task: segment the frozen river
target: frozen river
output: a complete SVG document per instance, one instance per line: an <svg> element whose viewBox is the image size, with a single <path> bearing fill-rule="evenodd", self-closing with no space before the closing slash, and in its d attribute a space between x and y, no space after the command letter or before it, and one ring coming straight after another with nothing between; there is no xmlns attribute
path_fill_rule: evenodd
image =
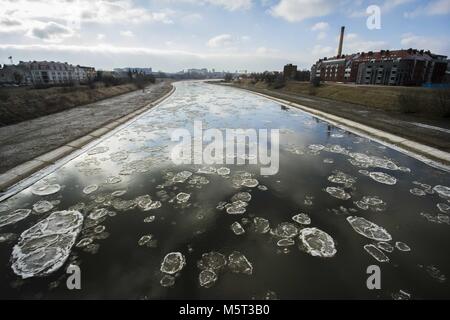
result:
<svg viewBox="0 0 450 320"><path fill-rule="evenodd" d="M107 298L154 299L177 298L206 299L255 299L267 298L290 299L345 298L355 299L430 298L450 298L450 175L390 148L335 127L297 109L284 107L270 100L240 90L198 82L176 82L176 91L169 99L49 174L35 184L0 203L0 298ZM204 129L280 129L279 171L274 175L261 175L260 166L252 164L175 165L170 155L176 143L171 140L171 133L178 128L192 129L195 121L201 121ZM372 265L380 266L381 290L369 290L367 286L367 268ZM81 290L67 290L68 265L80 266Z"/></svg>

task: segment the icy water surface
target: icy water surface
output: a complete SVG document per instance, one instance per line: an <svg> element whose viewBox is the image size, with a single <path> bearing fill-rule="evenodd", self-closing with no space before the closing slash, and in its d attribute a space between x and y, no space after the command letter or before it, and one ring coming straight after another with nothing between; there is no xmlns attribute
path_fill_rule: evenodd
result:
<svg viewBox="0 0 450 320"><path fill-rule="evenodd" d="M389 148L342 130L295 109L283 107L271 101L243 91L197 82L180 82L173 96L124 129L96 145L29 188L0 203L0 298L121 298L144 299L185 298L199 299L220 298L240 299L365 298L371 299L430 298L450 298L450 175ZM276 176L262 176L256 165L176 166L170 161L170 134L174 128L192 128L194 120L202 120L204 128L235 128L280 129L280 170ZM66 288L66 268L71 263L80 266L82 289L70 291ZM375 264L381 267L381 290L369 291L366 286L366 267Z"/></svg>

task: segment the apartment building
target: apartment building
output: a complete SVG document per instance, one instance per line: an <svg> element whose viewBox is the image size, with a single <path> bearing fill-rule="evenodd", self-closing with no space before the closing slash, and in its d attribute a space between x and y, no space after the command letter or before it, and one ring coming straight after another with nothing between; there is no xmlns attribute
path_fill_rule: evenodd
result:
<svg viewBox="0 0 450 320"><path fill-rule="evenodd" d="M96 78L96 73L95 68L89 67L70 65L72 64L50 61L33 61L25 62L21 61L16 65L5 65L0 70L0 84L38 85L57 85L73 83L86 83Z"/></svg>
<svg viewBox="0 0 450 320"><path fill-rule="evenodd" d="M445 75L447 68L448 61L446 56L433 54L429 51L411 49L405 50L382 50L378 52L365 52L348 55L343 55L331 58L320 59L312 68L312 77L319 77L323 81L351 83L370 85L389 85L418 86L431 83L441 83L445 81Z"/></svg>

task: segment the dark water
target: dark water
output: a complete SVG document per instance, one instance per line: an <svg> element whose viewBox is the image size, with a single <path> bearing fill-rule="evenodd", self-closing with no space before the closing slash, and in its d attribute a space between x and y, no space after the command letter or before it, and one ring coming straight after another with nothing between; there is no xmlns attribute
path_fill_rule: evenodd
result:
<svg viewBox="0 0 450 320"><path fill-rule="evenodd" d="M14 233L16 238L0 243L0 298L121 298L138 299L147 298L238 299L262 298L268 295L282 299L348 298L353 299L390 299L402 289L416 299L450 298L450 229L448 213L439 211L438 204L445 210L448 200L432 190L437 185L450 186L450 175L446 172L426 165L408 156L335 127L293 108L286 109L269 100L235 89L194 82L176 83L177 90L171 98L116 134L94 147L106 147L103 152L91 155L83 153L38 183L60 184L61 190L53 195L41 196L33 194L30 187L0 204L1 216L19 209L32 209L36 202L44 199L53 203L54 209L45 213L31 213L27 218L0 228L0 234ZM205 128L236 128L281 129L279 174L272 176L260 176L258 165L224 165L231 170L229 175L197 173L198 165L175 166L170 160L169 152L174 143L170 141L170 130L177 128L191 128L195 120L201 120ZM89 247L73 247L65 265L50 275L23 280L11 270L11 253L21 233L45 218L53 211L75 209L84 214L84 226L75 243L84 238L93 238ZM299 249L299 238L295 237L295 245L286 248L278 247L276 238L269 233L261 234L252 231L253 217L269 219L271 229L283 222L291 222L299 228L315 227L328 233L334 240L337 252L333 258L314 257ZM221 271L215 285L208 289L199 286L197 261L210 250L228 255L234 251L243 253L254 267L251 275L233 273L227 268ZM357 233L346 220L349 215L362 217L386 229L392 237L391 245L400 240L412 249L407 253L395 248L392 253L385 252L390 262L380 263L364 250L364 245L378 243ZM171 252L182 252L187 264L176 276L175 284L168 288L162 287L160 267L165 255ZM248 191L252 197L243 215L232 215L216 208L221 201L230 202L230 198L239 191ZM366 166L348 161L356 152L391 160L395 165L394 170ZM66 287L66 269L69 261L81 267L82 290L69 291ZM247 172L268 189L242 187L234 188L232 182L238 172ZM381 290L368 290L366 268L377 264L381 269ZM207 179L208 184L193 184L192 177L181 183L171 184L172 175L187 170ZM145 212L132 201L143 195L149 195L153 201L161 201L162 207ZM364 210L355 205L365 196L376 196L385 203L378 211L371 208ZM395 186L379 183L368 176L368 172L384 172L397 179ZM344 186L327 180L337 170L350 176L357 181ZM327 187L342 187L352 198L345 200L335 198L325 191ZM311 225L303 227L291 220L293 216L302 212L311 217ZM246 231L244 235L235 235L230 228L232 223L247 218L251 223L241 223ZM89 214L96 208L107 208L111 214L97 220L89 219ZM150 233L155 241L149 246L138 246L141 237ZM187 203L180 203L174 198L181 191L192 195ZM97 184L99 189L88 195L82 192L85 186ZM122 178L120 182L111 185L104 181L110 176ZM423 196L414 195L409 191L415 188L422 190ZM119 189L127 192L112 198L111 193ZM340 145L341 154L333 151L332 145ZM154 222L145 223L144 218L155 216ZM118 207L122 204L132 206L128 211Z"/></svg>

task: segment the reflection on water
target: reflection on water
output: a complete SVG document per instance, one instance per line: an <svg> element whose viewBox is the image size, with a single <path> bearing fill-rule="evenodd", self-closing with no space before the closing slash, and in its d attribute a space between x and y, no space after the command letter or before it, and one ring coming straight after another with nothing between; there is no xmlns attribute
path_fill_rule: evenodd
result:
<svg viewBox="0 0 450 320"><path fill-rule="evenodd" d="M242 91L196 82L181 82L173 96L131 124L30 187L0 204L0 298L220 298L248 299L253 298L297 299L302 298L450 298L450 288L447 277L450 273L450 188L449 173L431 167L398 152L330 125L296 109L282 107L271 101ZM170 133L177 128L192 128L195 120L202 120L204 128L280 129L280 170L276 176L261 176L256 165L176 166L170 161L171 142ZM83 289L70 291L66 287L66 269L69 263L80 265ZM367 267L374 264L381 266L382 290L369 291L366 286Z"/></svg>

